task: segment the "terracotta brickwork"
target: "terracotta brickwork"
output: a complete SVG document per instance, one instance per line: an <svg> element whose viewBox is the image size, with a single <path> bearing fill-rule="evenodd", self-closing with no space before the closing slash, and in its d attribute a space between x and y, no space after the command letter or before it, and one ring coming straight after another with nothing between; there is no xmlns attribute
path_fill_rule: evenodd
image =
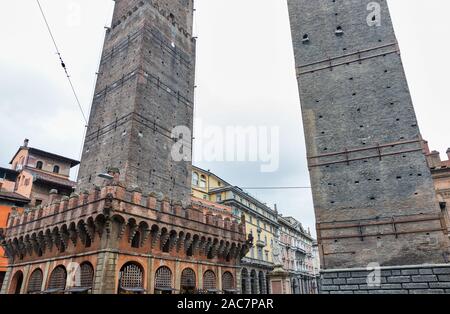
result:
<svg viewBox="0 0 450 314"><path fill-rule="evenodd" d="M10 266L3 289L3 293L32 293L45 292L52 293L90 290L94 293L181 293L189 291L218 292L231 293L238 289L238 266L241 259L252 245L252 239L246 240L245 224L241 224L224 208L214 208L198 202L184 209L179 202L172 203L166 198L159 197L154 193L145 196L138 190L128 190L119 184L104 187L81 195L73 194L70 198L52 199L51 205L33 209L22 214L14 211L11 215L3 242L10 260ZM31 276L36 269L43 274L39 289L33 289L35 278ZM55 286L56 275L52 272L63 273L64 286ZM186 285L186 273L194 273L195 282ZM90 278L83 283L72 278ZM141 278L131 283L127 278ZM223 277L226 285L222 284Z"/></svg>
<svg viewBox="0 0 450 314"><path fill-rule="evenodd" d="M6 228L7 222L8 217L11 210L11 206L7 205L0 205L0 229L2 229ZM0 272L6 272L7 267L8 263L7 259L5 255L4 249L0 246Z"/></svg>

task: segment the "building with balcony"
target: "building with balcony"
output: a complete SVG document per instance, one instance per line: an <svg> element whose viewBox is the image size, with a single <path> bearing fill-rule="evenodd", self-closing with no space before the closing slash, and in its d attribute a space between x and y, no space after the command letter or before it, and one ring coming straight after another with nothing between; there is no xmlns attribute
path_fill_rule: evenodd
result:
<svg viewBox="0 0 450 314"><path fill-rule="evenodd" d="M253 236L254 241L254 245L242 260L241 265L241 292L254 294L263 293L270 293L269 283L267 279L268 275L274 268L272 252L277 226L277 213L268 206L242 190L238 187L232 185L218 176L210 172L197 167L193 167L192 184L192 196L202 199L229 206L234 216L240 217L240 222L245 219L246 232Z"/></svg>
<svg viewBox="0 0 450 314"><path fill-rule="evenodd" d="M193 167L192 184L192 195L197 198L229 206L235 216L245 220L246 231L253 236L253 246L242 260L241 281L241 293L271 293L268 275L275 269L273 250L275 243L285 243L284 247L286 255L284 268L291 273L293 286L291 290L296 293L316 293L315 278L319 271L314 267L312 251L312 245L314 240L298 221L291 217L282 217L276 208L272 208L236 186L232 185L209 170L204 170L198 167ZM288 242L292 242L286 250Z"/></svg>
<svg viewBox="0 0 450 314"><path fill-rule="evenodd" d="M9 168L0 167L0 232L4 232L11 212L22 213L30 207L35 207L47 203L51 196L51 191L62 196L70 196L76 183L70 180L70 169L79 164L78 161L65 157L35 148L29 147L29 140L25 139L24 143L19 148L11 160ZM4 249L0 246L0 289L5 276L8 264Z"/></svg>
<svg viewBox="0 0 450 314"><path fill-rule="evenodd" d="M8 172L3 168L6 177L2 183L2 187L9 192L15 193L30 199L29 206L37 206L47 203L50 197L49 192L56 189L61 196L68 196L72 193L76 183L70 180L70 173L71 169L79 164L78 161L52 153L35 148L29 147L29 142L27 138L17 151L10 162L11 168Z"/></svg>
<svg viewBox="0 0 450 314"><path fill-rule="evenodd" d="M314 253L313 250L313 245L315 241L312 237L309 230L305 230L301 223L292 217L284 217L280 215L278 218L279 226L279 236L283 266L284 270L290 273L291 290L293 294L317 294L317 277Z"/></svg>

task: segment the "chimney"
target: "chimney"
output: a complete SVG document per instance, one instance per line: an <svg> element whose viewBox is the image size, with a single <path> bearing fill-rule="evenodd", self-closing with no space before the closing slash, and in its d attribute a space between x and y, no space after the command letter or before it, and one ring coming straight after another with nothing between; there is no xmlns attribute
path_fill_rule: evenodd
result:
<svg viewBox="0 0 450 314"><path fill-rule="evenodd" d="M448 160L450 160L450 148L448 148L446 152L447 154Z"/></svg>
<svg viewBox="0 0 450 314"><path fill-rule="evenodd" d="M23 145L23 147L26 147L24 148L28 147L29 141L29 139L25 139Z"/></svg>
<svg viewBox="0 0 450 314"><path fill-rule="evenodd" d="M430 168L436 168L440 167L441 163L440 155L438 151L432 151L427 157L427 158L429 165Z"/></svg>

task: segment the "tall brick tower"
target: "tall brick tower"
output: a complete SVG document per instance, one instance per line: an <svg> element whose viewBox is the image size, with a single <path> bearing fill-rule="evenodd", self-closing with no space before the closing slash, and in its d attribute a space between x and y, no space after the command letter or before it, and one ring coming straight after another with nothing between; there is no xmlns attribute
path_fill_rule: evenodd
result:
<svg viewBox="0 0 450 314"><path fill-rule="evenodd" d="M441 213L436 197L431 176L421 145L421 137L401 60L398 46L386 1L355 0L288 0L295 58L307 147L308 161L312 185L321 260L325 270L363 268L373 263L386 267L397 266L446 263L449 243Z"/></svg>
<svg viewBox="0 0 450 314"><path fill-rule="evenodd" d="M191 151L192 137L172 132L175 127L184 126L192 131L193 113L195 55L195 40L192 36L193 16L193 0L116 0L115 9L111 28L107 33L82 157L78 180L80 191L99 185L103 179L97 176L113 169L120 172L120 180L129 187L138 186L145 192L160 192L172 199L189 202L191 191ZM188 159L181 161L173 160L171 152L175 149Z"/></svg>

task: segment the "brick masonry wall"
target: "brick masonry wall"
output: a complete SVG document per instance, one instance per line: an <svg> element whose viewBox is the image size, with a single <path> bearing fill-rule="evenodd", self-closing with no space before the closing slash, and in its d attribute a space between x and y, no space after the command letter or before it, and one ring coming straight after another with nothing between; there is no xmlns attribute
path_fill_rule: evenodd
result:
<svg viewBox="0 0 450 314"><path fill-rule="evenodd" d="M432 265L403 267L381 268L380 273L380 286L372 286L368 285L370 271L358 269L338 270L322 271L319 285L320 293L323 294L450 294L450 265Z"/></svg>
<svg viewBox="0 0 450 314"><path fill-rule="evenodd" d="M388 8L386 1L376 1L288 0L289 10L306 141L309 167L317 225L319 247L323 268L328 269L363 267L373 261L386 266L444 263L449 244L441 218L431 175L422 149L420 133ZM379 26L369 23L374 4L379 5L381 22ZM402 219L402 223L396 224L396 219Z"/></svg>
<svg viewBox="0 0 450 314"><path fill-rule="evenodd" d="M98 178L98 174L105 173L108 168L115 168L120 170L120 180L129 187L139 186L144 193L160 192L174 200L181 200L186 204L190 203L191 187L191 161L174 161L171 152L175 142L179 142L179 137L170 134L175 126L185 126L192 130L193 115L195 58L195 40L191 36L193 10L191 1L154 1L120 0L116 4L111 30L107 33L80 168L78 180L78 190L82 191L102 184L102 179ZM192 141L191 136L183 137L183 154L190 159Z"/></svg>

